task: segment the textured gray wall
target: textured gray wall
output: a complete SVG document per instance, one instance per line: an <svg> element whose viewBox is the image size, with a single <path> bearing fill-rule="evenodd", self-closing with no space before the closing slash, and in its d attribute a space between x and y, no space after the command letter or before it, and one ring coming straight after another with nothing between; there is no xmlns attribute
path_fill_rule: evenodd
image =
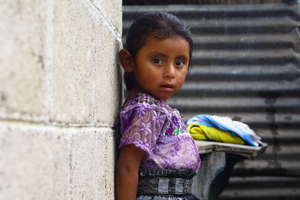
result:
<svg viewBox="0 0 300 200"><path fill-rule="evenodd" d="M44 1L34 0L10 0L0 2L0 156L0 199L13 200L41 199L45 200L68 199L114 199L114 137L113 124L117 111L120 99L120 92L116 56L120 46L122 28L122 0L48 0Z"/></svg>

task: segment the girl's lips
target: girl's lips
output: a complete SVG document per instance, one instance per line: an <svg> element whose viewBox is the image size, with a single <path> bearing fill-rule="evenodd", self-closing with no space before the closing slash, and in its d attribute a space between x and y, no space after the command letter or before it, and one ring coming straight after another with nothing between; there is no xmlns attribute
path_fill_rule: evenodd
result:
<svg viewBox="0 0 300 200"><path fill-rule="evenodd" d="M173 92L175 88L173 85L165 84L167 85L161 85L160 88L165 92Z"/></svg>

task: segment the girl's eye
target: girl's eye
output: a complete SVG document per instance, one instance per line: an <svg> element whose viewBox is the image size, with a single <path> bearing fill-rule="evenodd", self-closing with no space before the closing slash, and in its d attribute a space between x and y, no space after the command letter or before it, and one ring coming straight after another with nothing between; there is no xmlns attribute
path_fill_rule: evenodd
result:
<svg viewBox="0 0 300 200"><path fill-rule="evenodd" d="M181 60L176 60L175 63L175 65L180 67L184 65L185 63L185 61Z"/></svg>
<svg viewBox="0 0 300 200"><path fill-rule="evenodd" d="M158 58L153 58L152 61L153 63L158 64L162 64L162 59Z"/></svg>

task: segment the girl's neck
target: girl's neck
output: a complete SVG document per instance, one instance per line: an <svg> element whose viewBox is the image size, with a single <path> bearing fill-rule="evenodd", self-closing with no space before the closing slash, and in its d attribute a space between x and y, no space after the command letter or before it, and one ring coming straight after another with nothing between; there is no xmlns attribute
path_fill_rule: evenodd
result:
<svg viewBox="0 0 300 200"><path fill-rule="evenodd" d="M126 103L128 99L132 98L138 94L139 93L148 93L144 91L136 88L133 89L129 91L125 100ZM162 102L167 103L167 101L161 100Z"/></svg>

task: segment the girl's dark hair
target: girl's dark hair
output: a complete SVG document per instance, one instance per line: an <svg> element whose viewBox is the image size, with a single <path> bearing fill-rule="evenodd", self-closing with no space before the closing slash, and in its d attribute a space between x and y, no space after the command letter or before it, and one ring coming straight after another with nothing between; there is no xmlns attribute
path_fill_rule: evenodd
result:
<svg viewBox="0 0 300 200"><path fill-rule="evenodd" d="M192 56L193 42L190 30L188 26L187 26L174 15L166 12L152 12L144 14L135 20L128 30L125 43L125 47L134 58L138 52L145 44L150 36L163 40L175 36L179 36L186 40L189 44L189 49L190 63ZM127 90L132 90L135 86L135 78L133 73L126 73L126 71L124 75L124 79L126 86Z"/></svg>

